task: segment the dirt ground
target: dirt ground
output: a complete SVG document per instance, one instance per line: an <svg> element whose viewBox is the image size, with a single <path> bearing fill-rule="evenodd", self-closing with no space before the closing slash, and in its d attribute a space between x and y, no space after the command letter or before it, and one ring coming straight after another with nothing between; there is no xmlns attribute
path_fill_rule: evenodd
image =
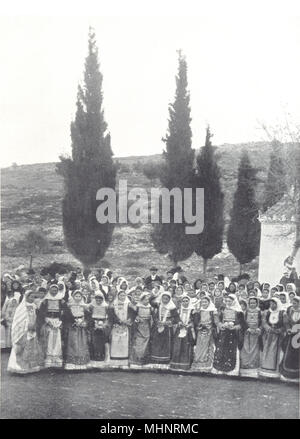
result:
<svg viewBox="0 0 300 439"><path fill-rule="evenodd" d="M46 371L26 376L19 376L6 373L8 354L1 354L1 418L28 419L130 419L134 418L159 419L252 418L273 419L286 418L299 419L299 389L297 385L278 382L262 382L247 379L205 376L195 376L157 372L101 371L78 372Z"/></svg>

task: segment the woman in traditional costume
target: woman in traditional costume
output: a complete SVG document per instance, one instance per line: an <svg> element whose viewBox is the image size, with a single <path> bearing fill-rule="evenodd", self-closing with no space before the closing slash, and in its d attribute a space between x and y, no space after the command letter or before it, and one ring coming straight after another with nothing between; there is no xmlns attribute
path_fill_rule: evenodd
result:
<svg viewBox="0 0 300 439"><path fill-rule="evenodd" d="M202 279L198 278L200 279L196 279L196 281L194 283L194 290L195 290L197 295L199 296L200 293L202 288Z"/></svg>
<svg viewBox="0 0 300 439"><path fill-rule="evenodd" d="M260 363L260 354L262 345L261 340L262 317L262 313L258 305L258 298L250 298L249 301L248 307L245 313L245 321L244 340L243 347L240 354L240 375L249 377L258 378L258 371Z"/></svg>
<svg viewBox="0 0 300 439"><path fill-rule="evenodd" d="M170 292L163 292L157 300L152 302L155 307L153 316L154 322L151 332L151 337L150 341L151 345L151 362L158 368L168 368L172 353L173 331L172 325L179 323L179 317L178 312L174 303Z"/></svg>
<svg viewBox="0 0 300 439"><path fill-rule="evenodd" d="M15 312L19 304L20 296L20 292L14 292L9 288L6 293L6 297L1 312L1 349L9 349L12 347L11 332L12 324Z"/></svg>
<svg viewBox="0 0 300 439"><path fill-rule="evenodd" d="M129 289L129 285L127 280L123 277L119 277L118 280L117 288L119 292L121 290L125 292L126 292L126 294L128 293Z"/></svg>
<svg viewBox="0 0 300 439"><path fill-rule="evenodd" d="M184 291L182 286L177 286L175 290L175 292L173 296L172 297L173 302L179 310L181 304L182 298L184 294Z"/></svg>
<svg viewBox="0 0 300 439"><path fill-rule="evenodd" d="M109 323L111 328L110 339L110 365L120 367L124 367L128 366L129 350L131 339L131 328L134 317L134 309L129 300L125 292L119 283L119 290L112 307L108 308Z"/></svg>
<svg viewBox="0 0 300 439"><path fill-rule="evenodd" d="M271 293L269 289L263 287L262 291L261 296L259 299L259 307L261 311L265 311L269 309L271 296Z"/></svg>
<svg viewBox="0 0 300 439"><path fill-rule="evenodd" d="M229 294L236 294L237 292L237 286L235 282L230 282L227 288L228 295Z"/></svg>
<svg viewBox="0 0 300 439"><path fill-rule="evenodd" d="M45 360L45 368L61 368L63 365L63 347L62 334L63 318L67 309L65 301L63 300L64 296L64 290L59 291L57 284L52 284L42 303L41 303L37 313L37 330L39 337Z"/></svg>
<svg viewBox="0 0 300 439"><path fill-rule="evenodd" d="M107 294L109 290L109 279L107 275L103 275L99 284L100 291L103 293L105 298L107 297Z"/></svg>
<svg viewBox="0 0 300 439"><path fill-rule="evenodd" d="M244 316L236 297L234 294L230 294L225 299L225 308L219 312L218 334L216 338L216 348L214 358L212 373L218 374L235 375L239 375L239 351L242 347L243 342L242 337L242 332L244 325Z"/></svg>
<svg viewBox="0 0 300 439"><path fill-rule="evenodd" d="M38 341L36 330L36 306L34 303L35 294L31 289L25 292L23 300L17 308L12 323L12 348L8 363L8 371L21 374L36 372L43 368L44 360L42 351Z"/></svg>
<svg viewBox="0 0 300 439"><path fill-rule="evenodd" d="M271 378L280 378L279 365L282 355L281 349L282 337L284 329L283 312L281 306L281 302L278 298L274 297L270 301L270 307L263 316L262 325L263 330L262 335L262 339L263 349L261 355L259 372L259 376Z"/></svg>
<svg viewBox="0 0 300 439"><path fill-rule="evenodd" d="M289 296L287 292L283 291L284 292L280 292L279 297L279 298L281 302L281 309L284 311L286 311L290 306Z"/></svg>
<svg viewBox="0 0 300 439"><path fill-rule="evenodd" d="M282 344L283 350L283 357L281 362L279 368L281 374L280 378L284 381L299 382L299 369L300 353L299 344L300 306L300 297L296 295L292 301L292 305L289 307L284 315L284 322L286 333Z"/></svg>
<svg viewBox="0 0 300 439"><path fill-rule="evenodd" d="M66 340L65 359L65 370L82 370L90 367L90 356L88 338L88 327L90 315L82 293L79 289L72 292L72 296L67 305L67 311L65 314L65 336Z"/></svg>
<svg viewBox="0 0 300 439"><path fill-rule="evenodd" d="M130 351L130 360L129 358L130 367L139 367L146 364L150 362L150 338L152 321L153 309L149 303L150 293L145 291L140 297L138 302L136 306L136 314L132 329L132 343Z"/></svg>
<svg viewBox="0 0 300 439"><path fill-rule="evenodd" d="M221 311L219 310L224 307L224 300L223 291L218 287L216 287L214 291L214 295L213 296L212 301L214 305L217 310L217 311Z"/></svg>
<svg viewBox="0 0 300 439"><path fill-rule="evenodd" d="M208 284L205 282L202 283L201 291L206 292L208 292Z"/></svg>
<svg viewBox="0 0 300 439"><path fill-rule="evenodd" d="M193 358L193 349L195 342L195 333L193 325L192 314L193 307L192 300L189 295L184 295L182 299L179 311L179 322L177 323L173 339L172 358L171 356L170 368L173 369L188 370L191 366Z"/></svg>
<svg viewBox="0 0 300 439"><path fill-rule="evenodd" d="M216 327L218 323L218 311L208 295L201 299L200 308L193 312L193 319L196 335L196 345L194 351L194 357L192 365L192 370L202 372L211 372L213 365L214 354L215 348L215 343L214 338L216 334Z"/></svg>
<svg viewBox="0 0 300 439"><path fill-rule="evenodd" d="M90 327L91 336L90 349L90 354L91 360L90 365L93 367L101 367L105 365L109 360L109 336L108 313L108 305L106 301L102 292L98 292L93 300L89 306L89 310L91 314Z"/></svg>

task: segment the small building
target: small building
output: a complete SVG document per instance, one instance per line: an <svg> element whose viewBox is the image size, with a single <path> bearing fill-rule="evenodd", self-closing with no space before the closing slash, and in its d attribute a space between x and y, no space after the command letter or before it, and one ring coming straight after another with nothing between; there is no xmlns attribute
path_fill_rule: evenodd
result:
<svg viewBox="0 0 300 439"><path fill-rule="evenodd" d="M261 282L269 282L273 285L278 283L286 270L284 266L284 261L292 252L296 234L296 214L295 207L290 197L286 195L277 203L258 217L261 223L261 236L258 279ZM300 251L298 251L294 264L299 275L300 273Z"/></svg>

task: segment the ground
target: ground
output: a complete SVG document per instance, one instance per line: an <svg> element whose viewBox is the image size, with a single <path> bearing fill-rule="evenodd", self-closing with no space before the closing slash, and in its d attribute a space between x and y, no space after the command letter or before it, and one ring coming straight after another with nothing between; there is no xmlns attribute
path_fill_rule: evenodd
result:
<svg viewBox="0 0 300 439"><path fill-rule="evenodd" d="M295 419L299 418L299 389L297 385L278 382L262 382L249 379L173 374L165 372L102 371L76 372L46 371L26 376L8 374L6 370L9 355L5 352L1 359L1 418L23 419L27 418L50 419L130 419L134 418L159 419L181 419L230 418Z"/></svg>

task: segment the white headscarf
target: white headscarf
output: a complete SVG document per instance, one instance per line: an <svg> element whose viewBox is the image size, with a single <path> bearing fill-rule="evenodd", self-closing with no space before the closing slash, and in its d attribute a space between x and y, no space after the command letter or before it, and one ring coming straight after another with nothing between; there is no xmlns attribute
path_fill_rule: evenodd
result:
<svg viewBox="0 0 300 439"><path fill-rule="evenodd" d="M242 312L242 309L238 301L237 297L233 294L230 294L227 296L233 300L233 304L229 307L232 309L238 312Z"/></svg>
<svg viewBox="0 0 300 439"><path fill-rule="evenodd" d="M118 291L123 291L127 294L128 294L128 290L129 286L128 281L123 277L119 277L117 283L117 291L120 292ZM127 286L126 290L121 290L121 286L124 281Z"/></svg>
<svg viewBox="0 0 300 439"><path fill-rule="evenodd" d="M270 302L273 301L277 304L277 306L276 310L272 310L270 306L269 310L272 313L280 313L278 312L282 310L282 304L279 298L273 296L270 300Z"/></svg>
<svg viewBox="0 0 300 439"><path fill-rule="evenodd" d="M126 291L122 290L119 290L113 303L114 310L117 317L122 321L122 320L126 320L128 317L128 307L130 303L130 301L126 295L124 302L120 302L119 299L119 295L122 293L126 294ZM122 305L122 308L119 306Z"/></svg>
<svg viewBox="0 0 300 439"><path fill-rule="evenodd" d="M207 294L201 298L200 301L200 306L199 310L202 311L210 311L217 312L217 310L209 295ZM203 308L202 304L201 303L202 299L207 299L209 302L209 304L207 308Z"/></svg>
<svg viewBox="0 0 300 439"><path fill-rule="evenodd" d="M60 291L57 284L53 284L51 285L50 285L49 289L43 300L62 300L64 298L65 292L66 291L62 290ZM54 286L57 290L58 291L56 295L54 296L53 297L50 293L51 288L53 288Z"/></svg>
<svg viewBox="0 0 300 439"><path fill-rule="evenodd" d="M184 325L187 325L189 323L190 317L191 314L194 308L190 297L186 294L180 297L182 297L182 300L186 298L189 300L189 304L186 308L182 306L182 301L181 304L179 312L180 319Z"/></svg>

